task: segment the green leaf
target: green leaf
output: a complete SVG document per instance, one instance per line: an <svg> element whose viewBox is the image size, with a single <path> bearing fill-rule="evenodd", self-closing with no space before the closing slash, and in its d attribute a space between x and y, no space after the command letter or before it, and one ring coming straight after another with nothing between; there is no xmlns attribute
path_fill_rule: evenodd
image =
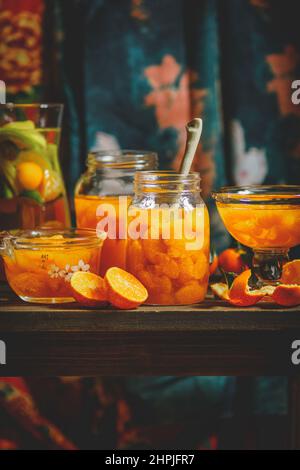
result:
<svg viewBox="0 0 300 470"><path fill-rule="evenodd" d="M22 197L26 197L32 199L39 204L43 204L44 202L44 201L39 192L35 190L25 190L19 195Z"/></svg>
<svg viewBox="0 0 300 470"><path fill-rule="evenodd" d="M16 168L14 164L9 160L2 158L0 158L0 172L3 176L6 182L10 187L14 194L17 195L18 193L17 181Z"/></svg>
<svg viewBox="0 0 300 470"><path fill-rule="evenodd" d="M223 275L228 286L228 288L229 290L234 280L237 276L237 274L232 272L226 272L222 270Z"/></svg>
<svg viewBox="0 0 300 470"><path fill-rule="evenodd" d="M28 120L26 121L17 121L9 122L2 127L7 129L7 128L24 129L35 129L35 125L33 121Z"/></svg>
<svg viewBox="0 0 300 470"><path fill-rule="evenodd" d="M4 141L8 140L14 142L17 147L21 149L29 149L37 151L46 150L47 144L46 140L43 135L40 134L40 132L34 129L27 129L21 128L21 129L13 127L14 128L0 127L0 141Z"/></svg>
<svg viewBox="0 0 300 470"><path fill-rule="evenodd" d="M3 186L3 191L4 195L3 197L7 199L12 199L14 196L14 194L11 188L10 188L5 182Z"/></svg>

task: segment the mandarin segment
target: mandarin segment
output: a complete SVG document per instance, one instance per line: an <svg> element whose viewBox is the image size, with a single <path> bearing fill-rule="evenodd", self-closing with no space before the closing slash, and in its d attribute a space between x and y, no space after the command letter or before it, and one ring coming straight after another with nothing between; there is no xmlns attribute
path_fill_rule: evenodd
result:
<svg viewBox="0 0 300 470"><path fill-rule="evenodd" d="M166 254L164 252L163 246L161 240L151 239L142 239L142 244L145 257L148 262L155 264L159 264L160 262L164 262L168 259Z"/></svg>
<svg viewBox="0 0 300 470"><path fill-rule="evenodd" d="M179 278L178 280L180 284L184 284L194 278L194 265L193 261L191 257L187 257L183 259L182 258L179 264L179 272L180 270Z"/></svg>
<svg viewBox="0 0 300 470"><path fill-rule="evenodd" d="M164 263L158 265L159 271L163 274L164 274L170 279L177 279L179 275L179 266L177 262L173 259L171 259L168 257Z"/></svg>
<svg viewBox="0 0 300 470"><path fill-rule="evenodd" d="M49 297L49 288L46 275L42 276L33 272L24 272L15 276L9 277L8 281L11 287L17 295L24 297L38 298L39 297Z"/></svg>
<svg viewBox="0 0 300 470"><path fill-rule="evenodd" d="M132 241L129 245L128 243L127 256L127 262L131 269L136 272L143 268L143 266L145 262L145 258L141 244L139 240L132 240Z"/></svg>
<svg viewBox="0 0 300 470"><path fill-rule="evenodd" d="M226 203L217 202L217 206L221 217L226 227L233 237L241 243L252 248L289 248L294 246L300 244L300 219L298 215L299 211L297 205L265 204L261 203L257 204L236 203L233 205Z"/></svg>
<svg viewBox="0 0 300 470"><path fill-rule="evenodd" d="M202 301L204 299L206 292L206 286L202 285L197 282L193 281L185 286L178 290L175 295L176 303L181 304L187 304L185 305L192 304Z"/></svg>
<svg viewBox="0 0 300 470"><path fill-rule="evenodd" d="M159 230L160 239L142 239L141 243L144 256L143 267L130 262L128 264L130 270L147 288L149 292L147 303L166 305L173 304L195 303L203 300L207 289L209 273L209 242L208 211L202 209L199 213L204 223L197 224L197 215L196 210L189 214L192 217L185 219L186 213L183 209L169 217L171 221L169 230ZM195 246L194 240L187 239L194 231L201 241L204 236L203 242ZM169 215L165 210L160 212L160 224L167 220ZM131 259L136 241L129 240L128 247ZM185 225L185 233L180 232ZM151 233L151 227L148 227L148 233ZM169 231L169 237L166 236Z"/></svg>
<svg viewBox="0 0 300 470"><path fill-rule="evenodd" d="M148 290L149 291L155 289L156 285L156 284L154 281L153 275L148 271L146 267L144 269L137 271L136 275L138 279L142 282Z"/></svg>
<svg viewBox="0 0 300 470"><path fill-rule="evenodd" d="M200 255L199 256L195 263L194 268L194 275L195 279L200 280L204 279L209 273L209 261L207 257L205 256L203 252L198 254Z"/></svg>

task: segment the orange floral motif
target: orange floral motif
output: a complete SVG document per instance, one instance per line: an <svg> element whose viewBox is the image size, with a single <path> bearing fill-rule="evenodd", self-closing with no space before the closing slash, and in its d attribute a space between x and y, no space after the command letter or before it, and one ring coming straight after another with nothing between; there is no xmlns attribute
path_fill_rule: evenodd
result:
<svg viewBox="0 0 300 470"><path fill-rule="evenodd" d="M41 83L41 69L42 51L41 38L42 32L41 28L42 16L42 2L37 1L34 6L34 11L14 11L9 8L10 3L6 2L0 2L0 7L4 9L0 13L0 78L5 81L8 93L15 94L19 92L30 92L32 88Z"/></svg>
<svg viewBox="0 0 300 470"><path fill-rule="evenodd" d="M271 54L266 57L266 60L270 67L275 77L267 84L267 89L269 92L276 93L280 112L282 116L293 114L300 117L300 107L293 104L291 98L292 89L291 88L292 81L296 78L294 73L300 57L294 46L290 45L285 48L284 53L278 54Z"/></svg>
<svg viewBox="0 0 300 470"><path fill-rule="evenodd" d="M143 0L131 0L131 16L135 19L141 21L143 21L147 20L149 15L148 14L144 8L143 3L144 3Z"/></svg>
<svg viewBox="0 0 300 470"><path fill-rule="evenodd" d="M161 65L154 65L150 66L145 69L145 74L153 90L145 97L145 105L154 107L157 122L161 130L171 127L176 129L178 137L177 141L178 145L178 151L173 164L174 168L178 169L184 151L186 136L185 125L191 118L203 115L205 104L205 99L208 94L207 89L195 88L193 85L197 78L197 74L190 71L183 72L181 67L171 55L164 55ZM212 150L205 151L200 143L198 150L198 154L195 159L193 169L197 171L203 172L204 194L206 194L210 191L215 175L215 170Z"/></svg>
<svg viewBox="0 0 300 470"><path fill-rule="evenodd" d="M264 9L264 8L268 8L269 7L269 3L268 0L250 0L250 4L256 7Z"/></svg>

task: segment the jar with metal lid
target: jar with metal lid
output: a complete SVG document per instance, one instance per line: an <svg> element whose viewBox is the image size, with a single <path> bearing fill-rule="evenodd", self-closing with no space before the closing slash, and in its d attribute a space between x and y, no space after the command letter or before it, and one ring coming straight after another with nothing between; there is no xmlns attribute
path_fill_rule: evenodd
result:
<svg viewBox="0 0 300 470"><path fill-rule="evenodd" d="M86 172L81 176L75 188L75 204L76 220L78 228L95 228L102 223L102 229L108 231L108 236L104 243L102 252L100 273L104 275L107 269L112 266L126 268L126 234L119 234L119 225L126 226L127 216L127 209L132 199L134 176L136 171L153 170L157 169L157 154L149 151L129 150L114 150L112 151L104 151L92 152L88 155ZM113 225L116 230L112 234L108 229L108 225ZM107 220L107 227L103 226L105 216Z"/></svg>
<svg viewBox="0 0 300 470"><path fill-rule="evenodd" d="M192 173L186 176L170 171L148 171L135 174L135 195L128 211L128 230L127 269L141 281L147 289L149 294L147 303L161 305L192 304L200 302L204 299L208 287L209 269L209 217L207 208L200 195L200 174Z"/></svg>

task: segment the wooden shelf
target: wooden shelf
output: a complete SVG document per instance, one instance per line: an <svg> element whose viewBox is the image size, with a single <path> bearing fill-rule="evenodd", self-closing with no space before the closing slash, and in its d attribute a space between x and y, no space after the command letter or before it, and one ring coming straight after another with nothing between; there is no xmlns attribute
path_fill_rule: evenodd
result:
<svg viewBox="0 0 300 470"><path fill-rule="evenodd" d="M251 308L232 308L223 302L210 299L200 305L179 307L145 307L132 311L124 311L109 309L89 310L74 304L56 306L35 305L22 302L6 290L2 289L0 297L0 338L7 343L7 365L0 367L0 375L38 375L42 376L65 375L227 375L275 375L296 373L299 369L291 363L291 344L294 339L300 339L300 307L285 309L265 302Z"/></svg>

